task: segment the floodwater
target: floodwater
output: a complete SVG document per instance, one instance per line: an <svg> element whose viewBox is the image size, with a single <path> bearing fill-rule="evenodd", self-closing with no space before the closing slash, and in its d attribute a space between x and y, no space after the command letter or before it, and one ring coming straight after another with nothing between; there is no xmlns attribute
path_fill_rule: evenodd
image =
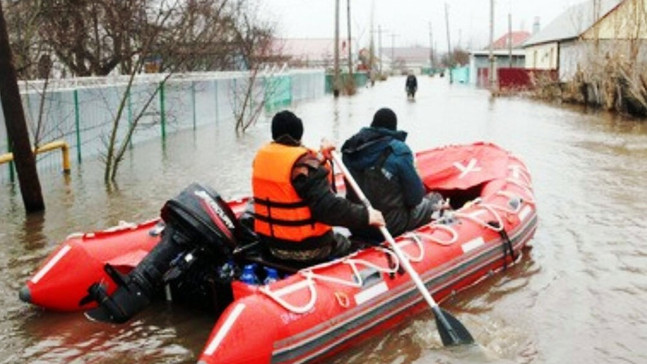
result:
<svg viewBox="0 0 647 364"><path fill-rule="evenodd" d="M397 77L362 90L357 95L334 100L331 96L292 107L305 122L304 143L316 147L323 135L339 143L368 122L379 107L388 106L398 112L400 128L409 131L408 141L414 151L447 144L492 141L522 157L532 173L540 224L531 246L518 264L487 279L441 304L471 331L479 346L470 349L442 347L430 312L412 318L404 324L335 358L335 363L647 363L647 219L647 123L593 111L514 98L490 99L488 92L461 85L449 85L446 78L419 77L419 92L414 102L406 100L403 77ZM242 136L236 136L232 125L224 123L172 135L164 142L157 140L135 146L122 165L116 187L105 187L99 162L85 161L66 178L57 172L40 174L48 210L41 215L25 217L17 186L0 185L0 354L0 363L123 363L140 362L173 363L196 362L216 317L163 303L155 304L126 325L112 326L88 322L80 313L47 313L18 300L18 291L46 256L71 232L104 229L122 220L136 222L156 216L164 202L193 181L208 184L227 198L250 194L251 161L256 149L269 139L269 123L263 119Z"/></svg>

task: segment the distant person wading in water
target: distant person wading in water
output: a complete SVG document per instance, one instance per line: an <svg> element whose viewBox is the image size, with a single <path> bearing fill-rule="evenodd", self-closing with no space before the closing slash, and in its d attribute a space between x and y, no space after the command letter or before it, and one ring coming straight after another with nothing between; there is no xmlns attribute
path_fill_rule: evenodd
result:
<svg viewBox="0 0 647 364"><path fill-rule="evenodd" d="M417 79L414 74L410 72L406 79L405 87L407 94L408 97L415 98L415 94L417 91L417 87L418 87L417 83Z"/></svg>

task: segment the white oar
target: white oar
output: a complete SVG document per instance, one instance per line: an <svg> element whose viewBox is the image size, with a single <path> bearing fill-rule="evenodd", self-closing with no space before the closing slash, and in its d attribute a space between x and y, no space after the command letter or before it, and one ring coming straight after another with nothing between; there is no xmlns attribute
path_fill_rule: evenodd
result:
<svg viewBox="0 0 647 364"><path fill-rule="evenodd" d="M431 308L435 316L436 324L440 334L442 342L445 346L465 344L473 344L474 340L466 328L456 318L446 311L439 307L426 288L420 277L403 254L386 227L378 228L386 240L391 246L394 252L399 259L401 264L409 275L424 298ZM366 207L371 207L371 203L366 197L340 158L338 153L333 151L332 155L335 162L339 167L358 197Z"/></svg>

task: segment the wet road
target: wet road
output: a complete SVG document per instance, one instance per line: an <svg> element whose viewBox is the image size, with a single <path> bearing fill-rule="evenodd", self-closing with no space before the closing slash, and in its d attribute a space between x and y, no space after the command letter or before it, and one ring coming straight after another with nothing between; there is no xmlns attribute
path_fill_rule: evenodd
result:
<svg viewBox="0 0 647 364"><path fill-rule="evenodd" d="M351 98L326 98L293 107L305 122L304 143L316 147L323 135L339 143L367 124L378 107L389 106L399 115L399 127L410 132L408 142L414 150L455 143L467 143L481 140L494 142L522 157L533 175L540 224L530 250L526 251L519 264L442 303L470 329L480 346L471 350L442 348L430 313L414 317L409 322L338 357L335 363L576 363L647 363L647 275L647 223L643 216L647 206L647 123L601 113L513 98L491 99L488 92L461 85L448 85L446 79L420 77L417 101L406 101L403 78L393 78ZM69 180L55 172L40 175L48 211L25 219L17 187L0 186L0 340L0 363L129 363L133 361L163 363L194 362L204 345L215 317L162 303L156 304L127 324L113 327L88 322L81 315L44 312L19 301L16 293L41 262L68 233L108 228L122 220L137 222L156 216L164 202L194 180L210 185L227 198L250 193L251 161L256 149L269 139L269 123L263 120L242 136L236 136L230 124L214 125L173 135L164 143L158 140L139 145L126 158L120 170L118 187L105 188L99 163L86 160L82 166L74 166Z"/></svg>

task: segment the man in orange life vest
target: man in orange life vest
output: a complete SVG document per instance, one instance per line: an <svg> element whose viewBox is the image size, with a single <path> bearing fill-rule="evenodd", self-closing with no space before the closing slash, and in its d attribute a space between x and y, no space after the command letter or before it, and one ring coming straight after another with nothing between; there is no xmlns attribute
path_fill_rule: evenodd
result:
<svg viewBox="0 0 647 364"><path fill-rule="evenodd" d="M343 226L351 229L372 226L385 226L384 218L379 211L349 201L336 195L332 190L333 180L325 156L334 148L330 143L322 142L322 153L318 153L301 145L303 130L302 120L291 112L286 110L277 113L273 118L271 127L273 141L265 145L258 151L254 160L252 181L254 200L254 229L262 243L266 244L273 256L280 259L302 263L309 262L313 263L349 254L351 245L347 238L333 230L331 226Z"/></svg>

